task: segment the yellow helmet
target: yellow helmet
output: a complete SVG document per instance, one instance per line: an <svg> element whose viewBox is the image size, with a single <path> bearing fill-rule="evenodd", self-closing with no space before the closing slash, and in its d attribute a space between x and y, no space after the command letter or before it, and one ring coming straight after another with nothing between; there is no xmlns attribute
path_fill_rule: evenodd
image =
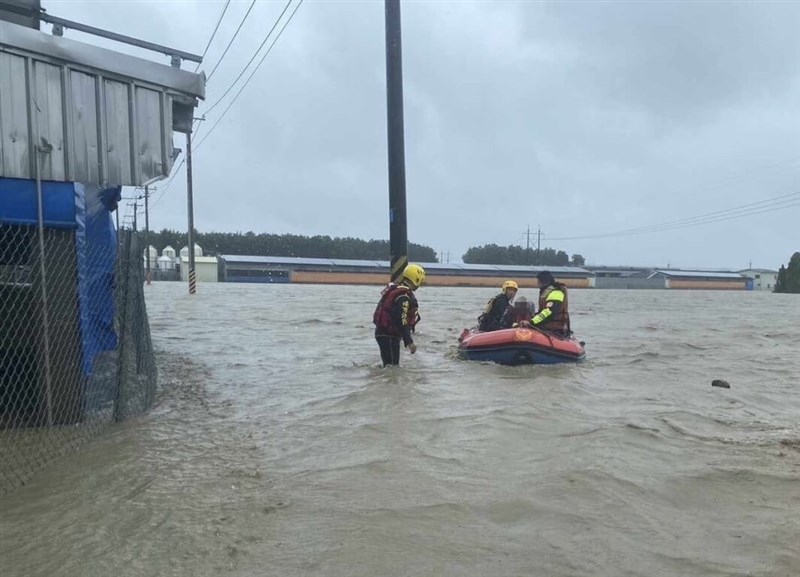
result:
<svg viewBox="0 0 800 577"><path fill-rule="evenodd" d="M424 283L426 276L425 270L420 266L416 264L408 264L403 272L403 278L409 282L415 288L419 288Z"/></svg>
<svg viewBox="0 0 800 577"><path fill-rule="evenodd" d="M508 280L504 282L503 281L502 288L503 292L510 288L515 289L513 290L518 290L518 283L512 280Z"/></svg>

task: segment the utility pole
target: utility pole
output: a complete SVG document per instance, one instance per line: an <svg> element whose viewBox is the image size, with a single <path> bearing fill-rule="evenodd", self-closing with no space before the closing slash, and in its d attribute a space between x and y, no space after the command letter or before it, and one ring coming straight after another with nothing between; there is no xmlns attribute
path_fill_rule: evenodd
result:
<svg viewBox="0 0 800 577"><path fill-rule="evenodd" d="M193 222L193 200L192 177L192 162L191 139L191 128L186 134L186 155L187 177L187 196L188 218L188 234L189 268L188 273L189 293L193 295L196 291L195 264L194 244L193 231L194 227Z"/></svg>
<svg viewBox="0 0 800 577"><path fill-rule="evenodd" d="M388 151L390 246L391 259L390 264L391 282L399 282L408 263L407 220L406 209L406 179L405 170L402 59L400 0L385 0L385 31Z"/></svg>
<svg viewBox="0 0 800 577"><path fill-rule="evenodd" d="M149 246L149 187L145 186L144 198L145 206L145 232L146 262L146 274L145 278L147 287L151 285L151 266Z"/></svg>
<svg viewBox="0 0 800 577"><path fill-rule="evenodd" d="M540 265L540 261L541 239L541 231L539 226L537 224L537 255L536 257L537 265Z"/></svg>
<svg viewBox="0 0 800 577"><path fill-rule="evenodd" d="M530 226L529 224L527 228L526 241L526 260L528 265L530 265L530 232Z"/></svg>
<svg viewBox="0 0 800 577"><path fill-rule="evenodd" d="M138 197L134 197L133 208L133 231L136 232L138 231L137 226L137 213L138 207L137 205Z"/></svg>

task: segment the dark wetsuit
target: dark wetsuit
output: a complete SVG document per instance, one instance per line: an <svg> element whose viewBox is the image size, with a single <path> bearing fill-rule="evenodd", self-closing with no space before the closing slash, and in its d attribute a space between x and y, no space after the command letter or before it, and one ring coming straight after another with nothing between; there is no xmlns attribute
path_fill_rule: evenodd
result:
<svg viewBox="0 0 800 577"><path fill-rule="evenodd" d="M400 354L400 345L401 339L406 347L413 343L412 332L418 318L416 299L411 291L395 294L393 303L388 304L389 319L376 323L375 337L379 347L383 366L399 364ZM382 303L377 306L381 309Z"/></svg>
<svg viewBox="0 0 800 577"><path fill-rule="evenodd" d="M492 331L502 329L502 320L503 316L510 303L509 299L505 293L500 293L491 299L487 304L483 314L478 319L479 324L478 327L480 331Z"/></svg>

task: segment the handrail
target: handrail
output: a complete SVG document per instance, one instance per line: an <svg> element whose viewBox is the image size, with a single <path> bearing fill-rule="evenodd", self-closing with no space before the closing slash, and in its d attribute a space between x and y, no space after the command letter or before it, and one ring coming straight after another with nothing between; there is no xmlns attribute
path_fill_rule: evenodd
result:
<svg viewBox="0 0 800 577"><path fill-rule="evenodd" d="M43 11L38 15L41 20L52 24L56 27L72 29L128 44L164 54L173 57L173 66L177 66L174 61L175 57L185 60L201 63L203 58L197 55L124 35L54 16ZM57 32L55 29L53 34L60 35Z"/></svg>

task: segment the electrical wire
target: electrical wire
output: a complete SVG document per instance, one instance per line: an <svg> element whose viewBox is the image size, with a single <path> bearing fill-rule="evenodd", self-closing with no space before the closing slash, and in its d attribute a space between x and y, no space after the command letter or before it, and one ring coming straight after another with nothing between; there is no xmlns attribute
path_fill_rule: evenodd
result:
<svg viewBox="0 0 800 577"><path fill-rule="evenodd" d="M225 4L221 14L218 19L213 31L203 52L201 56L201 62L198 62L196 67L194 71L196 73L202 63L202 59L206 56L208 50L213 40L220 25L229 5L231 0L227 0Z"/></svg>
<svg viewBox="0 0 800 577"><path fill-rule="evenodd" d="M185 153L182 159L178 166L172 172L172 174L169 179L163 187L159 187L159 194L157 198L153 198L152 202L150 202L149 207L151 211L157 205L159 201L163 199L167 190L172 183L174 181L185 161Z"/></svg>
<svg viewBox="0 0 800 577"><path fill-rule="evenodd" d="M197 145L195 150L199 150L202 145L213 132L236 101L265 60L296 13L304 1L300 0L273 41L249 76L223 112L205 136Z"/></svg>
<svg viewBox="0 0 800 577"><path fill-rule="evenodd" d="M213 75L223 60L232 44L238 35L238 34L248 17L250 13L256 2L256 0L252 0L252 1L245 15L241 21L235 32L233 36L226 47L223 53L207 77L207 81L210 80Z"/></svg>
<svg viewBox="0 0 800 577"><path fill-rule="evenodd" d="M231 102L208 132L203 138L192 150L196 151L213 131L231 107L236 101L262 64L296 13L304 0L300 0L284 24L271 44L258 63L234 97ZM159 191L160 193L158 197L153 199L149 206L151 211L165 196L167 191L185 163L185 152L182 155L181 161L178 165L172 172L172 174L167 182ZM260 50L266 42L285 13L292 0L289 0L273 26L258 49L254 54L254 55L237 78L226 91L220 99L221 100L230 90L244 73ZM247 15L246 13L245 18L246 20ZM256 2L253 0L253 4ZM216 71L216 65L214 69ZM234 34L235 39L236 34ZM221 62L222 57L220 59Z"/></svg>
<svg viewBox="0 0 800 577"><path fill-rule="evenodd" d="M723 210L706 213L692 217L684 218L653 225L620 230L615 232L569 237L544 237L549 241L579 240L627 236L672 230L688 227L715 223L793 207L800 206L800 192L794 192L751 203L741 205Z"/></svg>
<svg viewBox="0 0 800 577"><path fill-rule="evenodd" d="M204 111L206 114L211 112L227 95L241 78L255 59L263 47L266 43L277 26L293 0L289 0L269 31L250 59L238 75L219 98Z"/></svg>

